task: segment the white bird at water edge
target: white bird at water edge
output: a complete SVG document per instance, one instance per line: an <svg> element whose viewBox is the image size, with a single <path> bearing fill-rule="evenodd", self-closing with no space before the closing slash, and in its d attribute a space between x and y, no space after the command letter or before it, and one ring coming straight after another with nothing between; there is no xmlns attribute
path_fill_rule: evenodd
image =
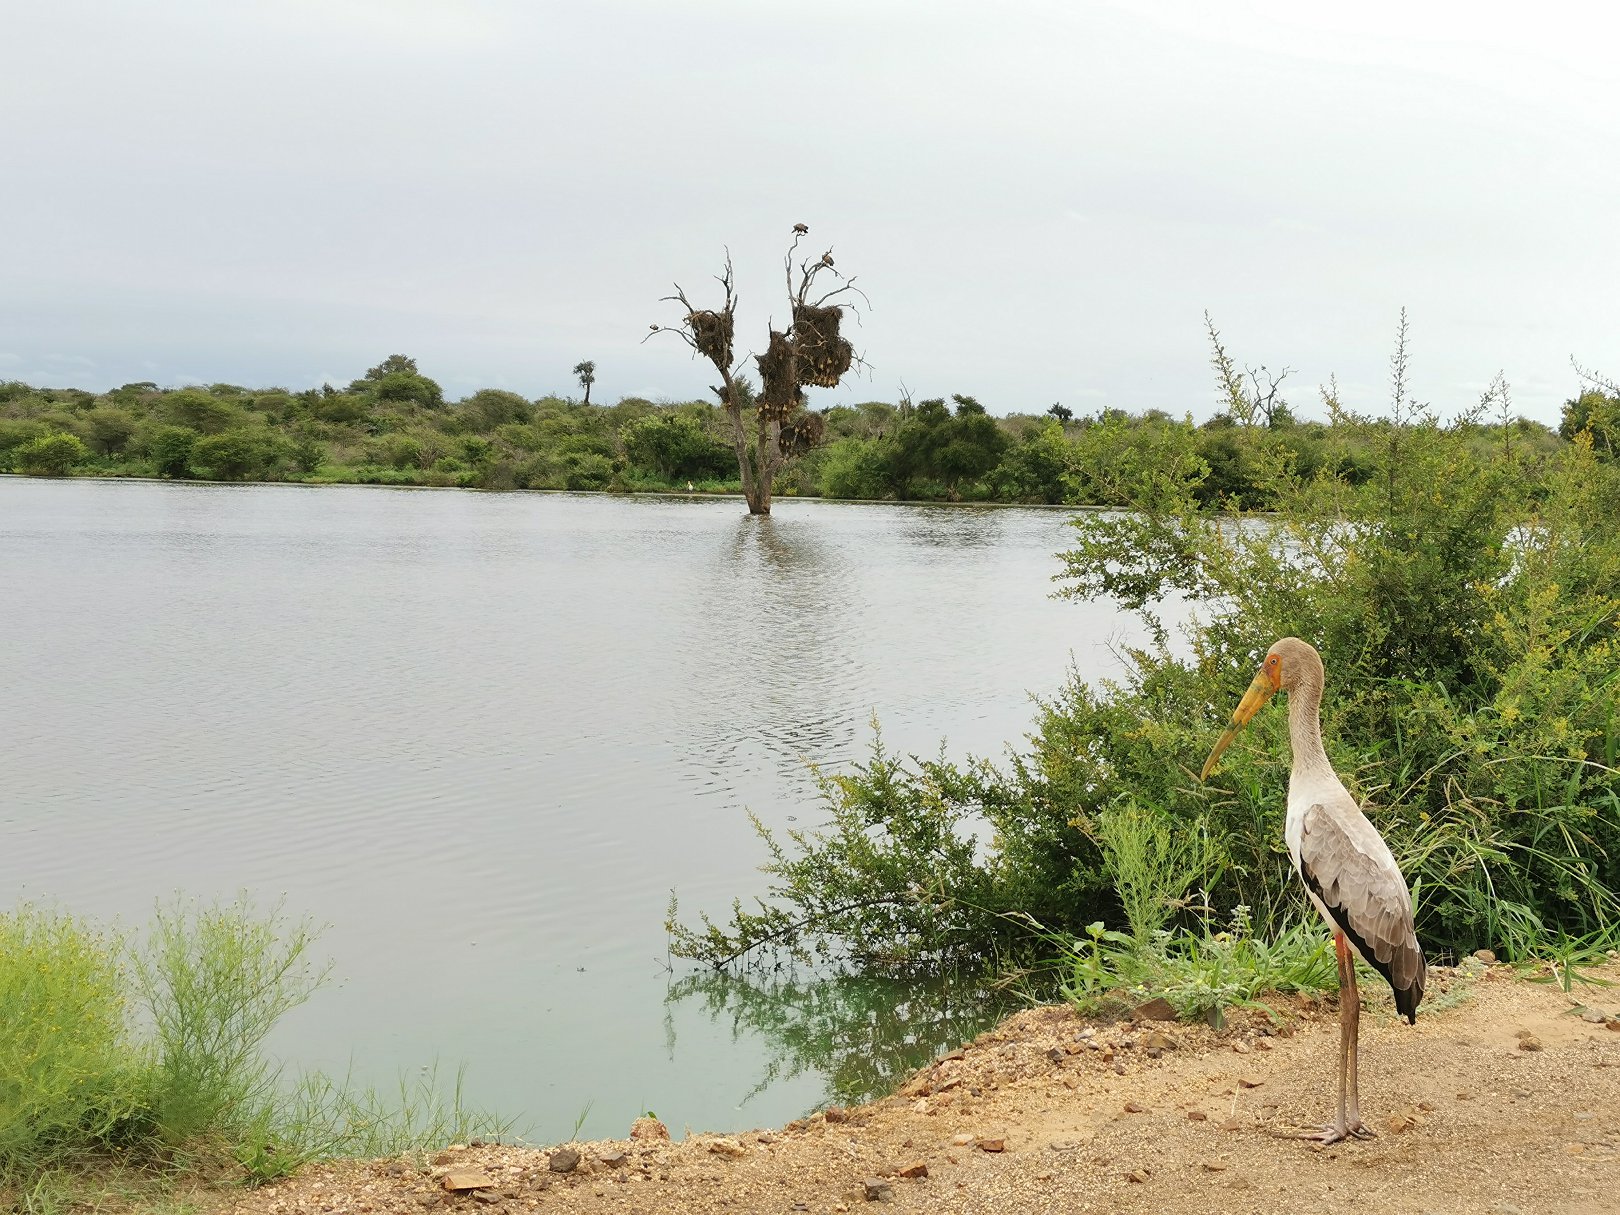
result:
<svg viewBox="0 0 1620 1215"><path fill-rule="evenodd" d="M1319 714L1325 669L1315 648L1292 636L1274 643L1202 768L1201 779L1207 779L1221 754L1259 709L1280 689L1289 692L1289 727L1292 761L1288 790L1285 838L1292 861L1312 902L1333 931L1339 973L1341 1028L1338 1119L1308 1137L1327 1143L1372 1136L1359 1112L1358 1067L1359 997L1352 951L1390 981L1398 1013L1413 1024L1426 979L1426 962L1415 932L1410 891L1387 845L1333 771L1322 743Z"/></svg>

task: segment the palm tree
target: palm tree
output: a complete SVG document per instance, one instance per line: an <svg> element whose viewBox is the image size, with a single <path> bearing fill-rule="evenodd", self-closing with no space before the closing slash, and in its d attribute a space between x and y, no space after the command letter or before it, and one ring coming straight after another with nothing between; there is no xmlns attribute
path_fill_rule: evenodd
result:
<svg viewBox="0 0 1620 1215"><path fill-rule="evenodd" d="M590 395L591 387L595 381L595 362L590 360L580 362L574 366L573 373L577 378L584 390L584 398L583 403L588 406L590 402Z"/></svg>

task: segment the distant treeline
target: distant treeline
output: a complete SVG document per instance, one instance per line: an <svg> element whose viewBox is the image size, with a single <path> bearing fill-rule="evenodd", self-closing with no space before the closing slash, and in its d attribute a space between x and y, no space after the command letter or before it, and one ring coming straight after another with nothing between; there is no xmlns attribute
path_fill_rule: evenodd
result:
<svg viewBox="0 0 1620 1215"><path fill-rule="evenodd" d="M395 354L344 387L250 389L228 384L167 389L142 381L101 393L0 382L0 470L35 475L86 475L449 486L490 489L737 492L737 461L723 412L707 402L659 403L632 397L604 407L553 396L532 400L506 390L484 389L452 403L409 357ZM1260 424L1224 413L1201 425L1154 410L1135 416L1112 408L1084 417L1056 405L1044 413L992 417L972 395L942 399L834 406L824 411L824 438L780 477L779 494L846 498L1110 505L1140 503L1143 483L1157 479L1188 487L1208 506L1262 506L1279 462L1305 478L1323 472L1355 485L1373 475L1378 423L1298 422L1285 405L1271 401ZM1620 398L1590 389L1568 402L1559 431L1522 418L1466 419L1478 442L1531 460L1548 454L1585 429L1602 455L1620 435Z"/></svg>

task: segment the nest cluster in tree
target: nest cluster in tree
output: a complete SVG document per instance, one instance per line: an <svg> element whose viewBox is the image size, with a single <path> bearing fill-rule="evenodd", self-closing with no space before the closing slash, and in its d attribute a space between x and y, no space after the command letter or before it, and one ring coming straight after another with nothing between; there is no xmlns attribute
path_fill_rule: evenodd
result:
<svg viewBox="0 0 1620 1215"><path fill-rule="evenodd" d="M770 333L770 340L766 353L756 356L761 379L761 389L756 399L756 406L762 416L783 422L803 404L804 396L800 385L803 381L802 368L795 356L794 342L787 334L773 329Z"/></svg>
<svg viewBox="0 0 1620 1215"><path fill-rule="evenodd" d="M820 442L825 432L825 417L819 413L802 410L782 424L779 432L778 445L783 454L790 457L802 456Z"/></svg>
<svg viewBox="0 0 1620 1215"><path fill-rule="evenodd" d="M853 346L840 336L842 309L837 306L818 307L807 303L794 306L792 330L798 351L798 383L804 385L830 388L836 386L853 363Z"/></svg>
<svg viewBox="0 0 1620 1215"><path fill-rule="evenodd" d="M691 331L693 343L699 352L719 366L729 367L732 363L734 322L733 314L728 309L724 311L694 310L688 314L687 321Z"/></svg>

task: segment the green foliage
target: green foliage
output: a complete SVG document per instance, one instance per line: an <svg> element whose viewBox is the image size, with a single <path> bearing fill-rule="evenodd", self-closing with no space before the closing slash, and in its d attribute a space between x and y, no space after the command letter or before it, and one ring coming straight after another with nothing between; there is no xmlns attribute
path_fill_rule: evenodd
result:
<svg viewBox="0 0 1620 1215"><path fill-rule="evenodd" d="M1486 945L1511 958L1533 956L1550 942L1620 934L1620 530L1614 526L1620 468L1597 453L1590 434L1549 450L1510 420L1488 429L1474 409L1447 426L1409 400L1404 335L1392 362L1396 404L1389 420L1356 416L1328 394L1328 434L1304 434L1271 404L1270 424L1194 429L1188 423L1107 415L1074 427L1083 496L1126 509L1081 515L1063 572L1064 595L1111 602L1144 618L1150 642L1128 652L1124 675L1094 687L1072 680L1042 705L1032 734L1000 764L883 757L829 788L830 825L772 845L772 899L700 934L673 927L680 953L712 962L814 940L815 950L872 964L958 962L967 954L1016 959L1045 947L1034 922L1072 938L1093 922L1142 924L1128 948L1140 954L1144 940L1204 940L1186 899L1198 887L1212 909L1248 908L1257 940L1275 939L1308 912L1282 842L1289 763L1285 709L1260 714L1207 785L1197 768L1271 641L1292 634L1316 643L1329 673L1322 723L1331 760L1388 840L1414 890L1419 934L1432 956L1461 956ZM1210 514L1204 435L1228 432L1252 486L1229 500L1266 513ZM1178 594L1199 605L1175 642L1154 613ZM990 842L964 854L940 839L939 832ZM943 404L922 404L923 427L943 424ZM931 880L909 884L898 875L908 867ZM870 914L863 899L905 914ZM1334 475L1354 451L1354 475Z"/></svg>
<svg viewBox="0 0 1620 1215"><path fill-rule="evenodd" d="M133 1085L130 1074L140 1062L129 1050L128 1011L117 946L71 918L25 906L0 917L0 1097L0 1181L49 1165L70 1145L107 1146L118 1138L120 1125L131 1116Z"/></svg>
<svg viewBox="0 0 1620 1215"><path fill-rule="evenodd" d="M308 924L289 922L277 908L263 915L241 899L233 904L162 908L140 945L101 934L72 917L25 906L0 916L0 1154L0 1195L35 1191L56 1171L89 1168L112 1158L138 1168L180 1162L209 1167L234 1160L249 1185L275 1179L313 1158L341 1154L386 1155L429 1148L474 1134L503 1135L511 1126L466 1106L459 1076L446 1094L433 1073L420 1074L390 1094L313 1074L290 1081L261 1053L265 1039L280 1017L315 993L330 969L311 960L312 931Z"/></svg>
<svg viewBox="0 0 1620 1215"><path fill-rule="evenodd" d="M309 924L286 924L278 909L261 918L245 900L229 906L159 909L145 949L135 957L134 974L155 1032L152 1114L157 1132L170 1147L191 1142L211 1132L237 1132L261 1119L263 1109L272 1103L277 1074L259 1052L265 1038L282 1015L306 1001L322 983L330 967L314 965L307 955L314 936Z"/></svg>
<svg viewBox="0 0 1620 1215"><path fill-rule="evenodd" d="M1302 921L1283 927L1270 941L1254 934L1247 907L1238 906L1224 929L1216 930L1206 921L1194 930L1123 933L1106 929L1100 920L1087 926L1083 935L1067 938L1051 938L1062 996L1087 1016L1164 997L1182 1019L1203 1019L1220 1028L1228 1007L1267 1008L1259 998L1266 993L1317 992L1333 989L1337 982L1337 963L1328 940L1316 924Z"/></svg>
<svg viewBox="0 0 1620 1215"><path fill-rule="evenodd" d="M185 478L193 475L191 460L194 447L198 438L197 432L185 426L158 426L146 435L143 445L145 451L158 475L173 478Z"/></svg>
<svg viewBox="0 0 1620 1215"><path fill-rule="evenodd" d="M196 440L190 451L190 465L214 480L240 480L263 477L271 471L279 455L279 446L274 436L265 431L240 426L215 435L206 435Z"/></svg>
<svg viewBox="0 0 1620 1215"><path fill-rule="evenodd" d="M700 419L687 414L665 414L645 416L626 423L620 430L620 437L627 460L632 467L672 482L724 477L735 468L736 457L732 448L706 427Z"/></svg>
<svg viewBox="0 0 1620 1215"><path fill-rule="evenodd" d="M28 475L49 476L65 476L89 456L84 444L74 433L57 432L39 436L12 449L11 456L12 467L18 472Z"/></svg>

